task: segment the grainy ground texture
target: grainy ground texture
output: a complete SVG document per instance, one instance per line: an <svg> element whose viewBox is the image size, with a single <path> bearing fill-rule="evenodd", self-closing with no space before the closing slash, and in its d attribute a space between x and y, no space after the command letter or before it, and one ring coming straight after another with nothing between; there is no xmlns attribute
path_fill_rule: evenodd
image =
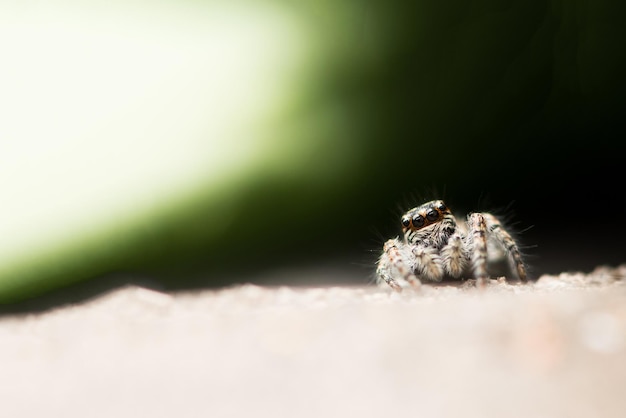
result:
<svg viewBox="0 0 626 418"><path fill-rule="evenodd" d="M433 287L425 286L421 292L406 291L400 294L372 286L312 288L238 286L217 291L167 294L136 287L122 288L87 302L36 314L0 317L0 364L3 382L0 403L2 417L384 417L626 417L626 265L616 268L599 268L590 274L568 274L541 277L536 283L521 285L493 281L484 292L467 285Z"/></svg>

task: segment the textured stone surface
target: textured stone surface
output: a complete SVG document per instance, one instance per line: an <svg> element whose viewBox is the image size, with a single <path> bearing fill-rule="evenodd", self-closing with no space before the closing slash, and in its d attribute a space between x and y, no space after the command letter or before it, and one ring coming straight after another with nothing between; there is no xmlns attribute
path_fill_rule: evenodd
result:
<svg viewBox="0 0 626 418"><path fill-rule="evenodd" d="M426 287L419 293L408 291L398 294L374 287L274 288L245 285L214 291L170 295L136 287L123 288L87 302L38 314L0 317L0 353L3 387L0 394L3 416L123 417L222 416L361 416L490 417L622 417L626 406L626 288L624 281L626 266L614 269L600 268L588 275L575 273L541 277L535 284L511 285L495 281L483 292L469 286Z"/></svg>

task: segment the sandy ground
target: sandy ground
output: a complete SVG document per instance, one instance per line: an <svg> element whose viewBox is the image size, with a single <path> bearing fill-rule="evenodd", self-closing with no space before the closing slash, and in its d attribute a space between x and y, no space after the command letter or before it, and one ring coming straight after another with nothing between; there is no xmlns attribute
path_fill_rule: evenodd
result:
<svg viewBox="0 0 626 418"><path fill-rule="evenodd" d="M9 417L335 417L355 416L468 417L625 417L626 405L626 265L614 269L600 268L591 273L541 277L535 284L513 285L495 281L484 291L466 286L425 287L421 292L406 291L401 294L374 287L329 287L325 288L237 286L218 291L170 294L129 286L77 305L62 307L43 313L0 317L1 417Z"/></svg>

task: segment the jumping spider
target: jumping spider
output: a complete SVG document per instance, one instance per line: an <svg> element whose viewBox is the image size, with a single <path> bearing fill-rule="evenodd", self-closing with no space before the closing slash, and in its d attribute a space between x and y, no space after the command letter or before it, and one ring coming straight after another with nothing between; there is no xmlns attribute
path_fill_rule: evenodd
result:
<svg viewBox="0 0 626 418"><path fill-rule="evenodd" d="M401 221L404 239L397 238L388 240L383 247L383 252L378 262L377 280L379 284L384 282L398 292L407 283L418 288L423 280L438 282L445 277L456 278L474 278L479 286L485 286L490 276L490 266L494 263L506 258L512 272L522 283L527 281L526 271L517 245L512 237L502 226L496 217L488 213L472 213L467 216L467 221L459 222L442 200L434 200L409 210L402 216Z"/></svg>

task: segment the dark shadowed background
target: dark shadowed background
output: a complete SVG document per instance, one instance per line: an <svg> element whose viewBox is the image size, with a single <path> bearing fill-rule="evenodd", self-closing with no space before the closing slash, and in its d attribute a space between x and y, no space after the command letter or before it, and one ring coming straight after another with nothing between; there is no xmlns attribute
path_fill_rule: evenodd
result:
<svg viewBox="0 0 626 418"><path fill-rule="evenodd" d="M0 253L0 301L7 307L36 307L69 301L130 281L165 290L220 286L247 281L293 284L368 283L382 242L399 233L398 214L426 199L443 197L458 212L488 210L503 216L518 234L533 275L590 269L601 264L615 265L625 261L626 199L623 176L624 168L626 42L625 3L607 0L586 1L502 0L430 2L329 2L236 2L240 7L223 11L212 2L185 2L151 21L152 4L134 1L134 15L123 6L79 6L76 14L32 8L16 14L35 28L54 28L59 16L76 23L70 36L95 31L106 40L111 32L122 40L135 34L118 28L147 26L159 34L158 42L171 41L173 51L185 50L187 40L177 38L171 28L207 16L208 22L226 28L220 39L225 46L202 62L209 69L227 61L233 43L229 37L251 25L237 23L239 14L248 19L277 15L287 31L302 37L268 37L267 45L293 41L295 46L266 56L253 44L241 54L256 57L252 64L236 61L226 70L223 97L207 105L193 100L173 102L155 85L137 106L122 111L139 129L127 129L118 153L103 155L96 170L118 170L117 158L152 126L169 119L171 130L160 129L137 153L136 162L125 167L131 180L147 159L168 158L151 152L162 140L185 145L185 135L193 136L197 150L219 160L221 153L240 155L257 143L261 163L240 163L245 168L234 177L198 174L183 197L166 188L150 198L166 207L155 214L147 210L124 220L124 212L115 214L115 224L93 220L104 229L94 240L84 238L85 225L64 219L69 231L57 242L53 235L45 247L26 244L17 262L10 252ZM287 90L290 96L269 115L258 112L253 124L243 109L252 99L247 90L235 97L227 93L242 83L238 69L248 69L252 82L265 83L255 65L262 65L273 75L272 65L286 66L289 79L271 79L273 87L254 96L255 109L265 109ZM209 71L195 71L194 62L182 60L162 86L167 92L193 80L188 97L210 96L216 91ZM38 218L20 218L22 210L8 208L3 215L6 225L58 222L40 213ZM83 136L83 143L109 141L106 129L132 122L113 118L94 128L101 136ZM214 120L245 129L243 142L209 129ZM69 186L49 200L80 200L85 190ZM214 38L199 31L192 56L213 45ZM56 169L85 157L70 150L50 165ZM142 180L150 185L167 183L173 175L165 169ZM190 133L179 110L198 116L199 127ZM117 183L98 195L103 202L117 199ZM28 83L49 71L44 65L21 77ZM18 169L3 172L3 187L14 183ZM126 59L114 48L101 52L113 61ZM4 245L9 249L16 233L0 232ZM18 167L23 163L9 152L0 158ZM49 188L44 171L32 190ZM230 103L228 118L215 115L222 103ZM22 125L12 137L10 129L0 141L18 141ZM63 126L46 140L64 142ZM89 83L99 83L110 74L102 69ZM103 7L108 20L93 30L92 19L102 19ZM76 179L91 170L66 170ZM126 100L123 93L116 102L105 106L116 109ZM5 196L5 201L19 202L21 193ZM164 111L156 112L151 104L162 102ZM98 97L80 107L97 106ZM19 50L12 61L20 69ZM66 89L86 89L68 82ZM140 80L152 72L132 74ZM278 270L291 273L272 279ZM9 95L6 108L14 109Z"/></svg>

